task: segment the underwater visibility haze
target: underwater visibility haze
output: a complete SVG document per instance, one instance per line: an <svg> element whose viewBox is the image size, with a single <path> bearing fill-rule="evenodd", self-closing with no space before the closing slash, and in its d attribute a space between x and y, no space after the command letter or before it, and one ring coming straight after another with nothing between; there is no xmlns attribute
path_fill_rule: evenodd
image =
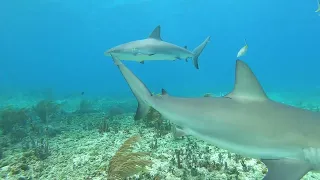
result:
<svg viewBox="0 0 320 180"><path fill-rule="evenodd" d="M97 0L35 0L31 1L3 0L0 4L0 179L12 180L21 179L96 179L187 180L192 179L217 180L256 180L277 180L320 179L318 171L320 167L319 141L320 105L319 55L320 39L320 2L316 0L277 1L233 0L219 1L211 0L111 0L107 1Z"/></svg>

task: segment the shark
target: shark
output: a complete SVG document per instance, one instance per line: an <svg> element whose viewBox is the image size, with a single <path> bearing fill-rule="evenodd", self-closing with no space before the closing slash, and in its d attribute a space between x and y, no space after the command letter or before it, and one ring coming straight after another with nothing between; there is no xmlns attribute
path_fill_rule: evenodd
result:
<svg viewBox="0 0 320 180"><path fill-rule="evenodd" d="M320 0L318 0L317 3L318 7L316 11L314 12L318 12L316 13L320 12Z"/></svg>
<svg viewBox="0 0 320 180"><path fill-rule="evenodd" d="M320 133L319 129L320 125L320 113L298 108L274 101L268 98L265 92L250 67L244 62L240 60L236 61L234 89L228 94L221 97L197 97L191 98L177 97L169 95L166 90L162 89L162 96L153 96L143 82L137 77L116 57L112 56L114 62L127 82L138 102L138 107L134 119L138 120L144 117L148 112L151 107L158 111L163 116L179 127L184 134L193 136L210 143L216 146L247 157L259 159L267 166L268 171L262 180L296 180L301 179L304 175L310 171L318 171L320 168Z"/></svg>
<svg viewBox="0 0 320 180"><path fill-rule="evenodd" d="M172 61L184 59L187 61L189 58L193 58L193 63L197 70L199 69L198 60L199 57L205 47L210 40L210 35L197 47L192 51L188 50L186 46L182 47L176 45L162 40L160 32L161 28L159 24L146 39L138 40L133 41L118 45L104 52L105 56L109 56L112 54L117 57L121 60L126 60L137 61L143 64L146 60L168 60Z"/></svg>

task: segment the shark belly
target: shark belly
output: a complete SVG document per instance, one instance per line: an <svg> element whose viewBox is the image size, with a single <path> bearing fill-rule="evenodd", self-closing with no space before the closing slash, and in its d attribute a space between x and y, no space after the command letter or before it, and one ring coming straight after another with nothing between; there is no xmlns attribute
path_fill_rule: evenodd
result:
<svg viewBox="0 0 320 180"><path fill-rule="evenodd" d="M228 136L227 132L223 133L226 135L216 136L213 134L203 133L203 132L193 128L185 128L185 133L188 134L192 135L202 140L210 143L218 147L229 151L235 153L253 158L262 159L276 159L281 158L300 159L301 154L303 149L287 148L265 147L261 147L258 145L246 143L246 142L242 143L238 141L233 141L232 138L224 138ZM246 139L246 137L244 136L237 137L240 138ZM229 137L231 133L232 134L230 131ZM250 139L250 137L247 138Z"/></svg>
<svg viewBox="0 0 320 180"><path fill-rule="evenodd" d="M120 54L114 53L114 56L118 57L121 60L137 61L139 62L144 61L164 60L168 60L172 61L177 60L177 57L173 56L175 55L167 54L156 54L152 55L138 54L137 55L131 54Z"/></svg>

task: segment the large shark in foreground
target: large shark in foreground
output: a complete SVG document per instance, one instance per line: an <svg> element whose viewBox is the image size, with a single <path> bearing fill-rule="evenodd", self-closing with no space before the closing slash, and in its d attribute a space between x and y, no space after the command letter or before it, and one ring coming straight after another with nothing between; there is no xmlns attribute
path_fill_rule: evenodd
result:
<svg viewBox="0 0 320 180"><path fill-rule="evenodd" d="M144 61L153 60L172 60L172 61L176 60L192 58L194 66L199 70L198 58L203 50L210 39L210 37L208 37L196 48L191 52L185 47L180 47L174 44L169 43L162 40L160 33L160 26L157 26L149 36L147 39L138 40L119 45L110 49L105 52L105 55L110 56L108 55L112 54L121 60L126 60L137 61L144 64Z"/></svg>
<svg viewBox="0 0 320 180"><path fill-rule="evenodd" d="M308 171L320 169L320 113L314 112L293 107L270 100L266 95L255 76L247 64L240 60L236 61L236 70L235 85L233 91L223 97L213 97L191 98L174 97L167 94L165 90L162 91L162 96L153 96L143 83L117 58L113 57L114 62L118 67L129 85L138 102L138 108L134 119L140 119L146 115L150 107L154 108L173 123L181 127L185 133L196 137L219 147L248 157L260 159L264 162L268 169L268 173L263 180L297 180L303 177Z"/></svg>

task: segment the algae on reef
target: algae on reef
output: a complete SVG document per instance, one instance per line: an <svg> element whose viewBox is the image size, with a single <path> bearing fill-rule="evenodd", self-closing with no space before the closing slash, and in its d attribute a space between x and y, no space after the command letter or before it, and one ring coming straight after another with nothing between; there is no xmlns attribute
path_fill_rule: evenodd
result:
<svg viewBox="0 0 320 180"><path fill-rule="evenodd" d="M134 144L139 141L140 137L139 135L135 135L125 141L116 153L112 158L109 163L108 174L108 179L112 180L113 179L117 180L118 179L124 179L137 173L143 171L145 167L152 164L152 160L148 160L144 159L150 154L146 152L132 152Z"/></svg>

